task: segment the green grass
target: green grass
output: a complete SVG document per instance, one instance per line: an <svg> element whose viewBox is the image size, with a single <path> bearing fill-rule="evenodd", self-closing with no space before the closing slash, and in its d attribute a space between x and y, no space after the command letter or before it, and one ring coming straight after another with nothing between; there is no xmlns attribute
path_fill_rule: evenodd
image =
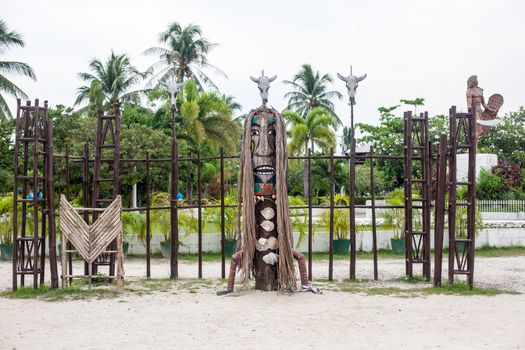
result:
<svg viewBox="0 0 525 350"><path fill-rule="evenodd" d="M415 284L420 283L426 283L426 280L421 276L411 276L413 277L407 276L401 276L403 277L398 277L400 278L393 279L393 281L404 282Z"/></svg>
<svg viewBox="0 0 525 350"><path fill-rule="evenodd" d="M475 287L471 289L468 284L464 283L457 283L452 284L446 284L440 287L434 287L434 286L421 290L425 294L452 295L472 296L473 295L492 296L504 294L518 295L522 293L514 291L497 289L498 288L491 288Z"/></svg>
<svg viewBox="0 0 525 350"><path fill-rule="evenodd" d="M11 291L11 290L0 292L0 296L15 299L38 299L46 301L84 300L87 299L102 299L113 298L118 295L115 290L111 290L100 288L90 289L92 290L83 289L78 286L70 286L63 289L61 288L54 289L47 285L44 285L36 289L29 287L23 287L19 288L15 291Z"/></svg>
<svg viewBox="0 0 525 350"><path fill-rule="evenodd" d="M369 285L364 285L335 282L333 287L326 288L329 290L362 294L373 296L374 295L404 297L415 297L425 295L444 295L467 296L494 296L503 294L516 295L522 294L515 291L499 289L495 288L475 287L471 289L466 283L456 283L452 285L448 284L438 287L433 286L416 288L416 287L405 288L393 286L379 287L374 287L373 284ZM394 280L401 281L405 281L411 284L426 284L426 281L415 278L408 278L402 277Z"/></svg>
<svg viewBox="0 0 525 350"><path fill-rule="evenodd" d="M499 248L493 247L483 247L475 250L475 256L490 257L495 257L518 256L525 256L525 246L512 246L510 247L503 247Z"/></svg>
<svg viewBox="0 0 525 350"><path fill-rule="evenodd" d="M53 302L75 300L102 299L115 298L121 295L116 292L114 283L108 285L105 283L94 284L91 290L87 289L87 280L81 279L75 279L72 285L64 288L53 289L48 285L44 285L36 289L29 287L24 287L20 288L15 291L7 290L0 293L0 297L19 299L34 299ZM167 293L187 292L192 294L197 293L201 290L209 292L219 285L223 286L226 282L221 279L214 280L210 279L205 279L185 278L174 280L167 278L152 279L142 278L130 278L125 281L126 286L123 295L129 294L133 294L141 296L151 294L156 292Z"/></svg>

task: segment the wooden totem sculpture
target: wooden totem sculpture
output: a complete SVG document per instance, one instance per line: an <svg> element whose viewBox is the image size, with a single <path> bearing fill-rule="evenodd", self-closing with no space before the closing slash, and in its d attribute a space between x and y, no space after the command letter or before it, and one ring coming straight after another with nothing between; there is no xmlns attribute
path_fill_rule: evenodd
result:
<svg viewBox="0 0 525 350"><path fill-rule="evenodd" d="M275 109L266 107L269 85L276 77L266 78L263 71L262 77L252 80L257 82L264 104L250 113L245 120L240 164L241 172L239 179L239 202L238 229L242 224L240 249L232 256L227 290L217 294L226 294L233 291L237 267L241 272L243 285L247 287L251 274L255 279L256 289L268 291L275 290L290 292L296 290L296 283L293 259L298 261L301 283L300 290L319 292L308 281L304 256L292 248L292 232L286 182L287 166L287 149L285 124L282 116Z"/></svg>

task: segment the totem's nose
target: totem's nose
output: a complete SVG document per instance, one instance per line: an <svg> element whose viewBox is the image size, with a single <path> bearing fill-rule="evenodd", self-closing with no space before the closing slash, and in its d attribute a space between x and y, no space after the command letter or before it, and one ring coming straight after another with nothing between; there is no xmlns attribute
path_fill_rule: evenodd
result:
<svg viewBox="0 0 525 350"><path fill-rule="evenodd" d="M267 134L267 130L264 126L261 131L262 131L262 133L260 139L259 146L256 153L260 156L270 156L271 154L271 149L269 145Z"/></svg>

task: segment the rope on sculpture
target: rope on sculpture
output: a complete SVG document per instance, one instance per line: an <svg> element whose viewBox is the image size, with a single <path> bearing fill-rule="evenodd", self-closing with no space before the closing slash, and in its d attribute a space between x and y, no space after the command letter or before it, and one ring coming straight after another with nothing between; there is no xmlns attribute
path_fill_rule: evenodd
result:
<svg viewBox="0 0 525 350"><path fill-rule="evenodd" d="M290 292L294 291L296 287L295 273L292 249L292 229L290 219L290 214L287 185L287 145L285 124L283 118L277 111L273 110L276 117L276 196L277 222L278 241L279 251L278 278L279 290Z"/></svg>
<svg viewBox="0 0 525 350"><path fill-rule="evenodd" d="M248 287L250 274L253 269L253 258L255 253L256 239L256 227L255 214L254 210L255 206L253 176L246 176L253 173L251 153L250 149L251 145L251 119L255 111L254 111L245 119L243 140L241 154L240 168L241 172L240 179L242 182L238 189L241 193L242 203L242 208L241 215L238 215L238 222L243 220L242 224L241 245L243 253L240 265L241 276L243 287Z"/></svg>

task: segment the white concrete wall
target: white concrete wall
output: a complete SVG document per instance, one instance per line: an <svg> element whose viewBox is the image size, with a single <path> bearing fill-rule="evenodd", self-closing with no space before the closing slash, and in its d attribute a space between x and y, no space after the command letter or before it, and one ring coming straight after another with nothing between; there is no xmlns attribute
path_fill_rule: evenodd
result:
<svg viewBox="0 0 525 350"><path fill-rule="evenodd" d="M482 219L485 221L490 220L502 220L506 221L519 220L525 220L525 212L481 212Z"/></svg>
<svg viewBox="0 0 525 350"><path fill-rule="evenodd" d="M493 166L497 165L498 159L496 154L482 154L478 153L476 156L476 178L482 168L490 171ZM464 153L460 154L457 154L457 181L467 181L468 175L468 154Z"/></svg>
<svg viewBox="0 0 525 350"><path fill-rule="evenodd" d="M492 227L481 230L476 240L476 247L491 246L497 247L520 246L525 246L525 228L518 227L504 228ZM210 233L205 233L203 237L202 247L204 252L220 252L220 234ZM329 236L327 232L318 232L314 234L313 245L313 252L327 252L329 245ZM357 234L356 241L358 250L368 251L372 250L372 231L365 231ZM180 248L181 253L197 253L197 234L192 234L186 237L181 237L182 244ZM390 239L394 234L390 231L377 231L377 241L378 249L390 249ZM130 244L129 253L134 254L145 254L145 247L135 238L129 240ZM153 252L160 252L160 242L162 239L162 235L153 235L151 245ZM304 252L308 250L308 242L306 238L299 246L299 250ZM444 243L444 247L448 247L448 235L445 231ZM432 231L431 236L431 247L434 248L434 236ZM294 233L294 242L295 247L298 238L298 234Z"/></svg>

